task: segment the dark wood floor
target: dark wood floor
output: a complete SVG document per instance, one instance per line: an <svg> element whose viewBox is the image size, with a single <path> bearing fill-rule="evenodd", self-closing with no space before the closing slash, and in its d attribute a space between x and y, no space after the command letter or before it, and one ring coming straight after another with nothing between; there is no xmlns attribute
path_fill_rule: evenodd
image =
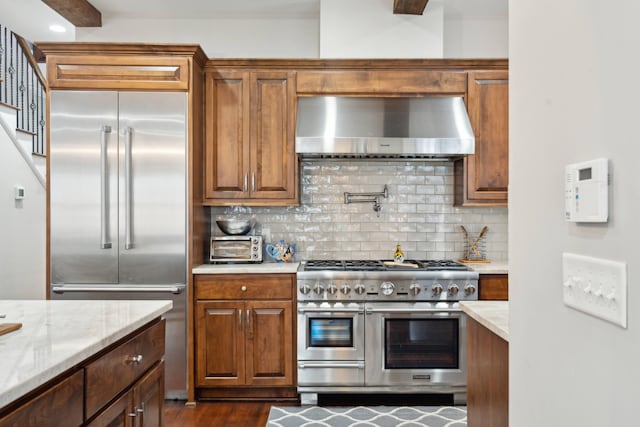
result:
<svg viewBox="0 0 640 427"><path fill-rule="evenodd" d="M194 406L185 406L184 401L165 401L165 427L218 427L264 427L266 423L271 406L295 406L297 403L285 402L199 402Z"/></svg>

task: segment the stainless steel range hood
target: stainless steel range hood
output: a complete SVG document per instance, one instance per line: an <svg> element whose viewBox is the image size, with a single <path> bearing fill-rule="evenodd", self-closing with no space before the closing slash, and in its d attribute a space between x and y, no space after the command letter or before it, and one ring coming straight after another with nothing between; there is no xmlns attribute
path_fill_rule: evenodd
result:
<svg viewBox="0 0 640 427"><path fill-rule="evenodd" d="M417 158L455 158L474 153L475 139L462 97L381 98L318 96L298 98L296 133L296 152L303 158L395 158L404 159Z"/></svg>

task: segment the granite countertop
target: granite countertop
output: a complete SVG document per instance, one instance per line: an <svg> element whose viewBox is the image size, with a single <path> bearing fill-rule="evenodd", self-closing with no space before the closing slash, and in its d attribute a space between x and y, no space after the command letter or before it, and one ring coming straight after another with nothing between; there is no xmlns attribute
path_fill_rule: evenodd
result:
<svg viewBox="0 0 640 427"><path fill-rule="evenodd" d="M466 301L460 303L461 308L466 314L491 331L508 342L509 340L509 301Z"/></svg>
<svg viewBox="0 0 640 427"><path fill-rule="evenodd" d="M0 314L5 314L2 323L22 323L22 329L0 336L0 352L2 359L0 366L0 409L6 405L78 364L115 342L171 309L172 301L59 301L37 300L0 300Z"/></svg>
<svg viewBox="0 0 640 427"><path fill-rule="evenodd" d="M493 261L489 263L471 263L465 264L475 271L476 271L480 274L509 274L508 261Z"/></svg>
<svg viewBox="0 0 640 427"><path fill-rule="evenodd" d="M204 264L197 266L192 269L192 274L265 274L282 273L295 274L299 266L299 263L286 263L264 262L252 264L250 263L226 264Z"/></svg>

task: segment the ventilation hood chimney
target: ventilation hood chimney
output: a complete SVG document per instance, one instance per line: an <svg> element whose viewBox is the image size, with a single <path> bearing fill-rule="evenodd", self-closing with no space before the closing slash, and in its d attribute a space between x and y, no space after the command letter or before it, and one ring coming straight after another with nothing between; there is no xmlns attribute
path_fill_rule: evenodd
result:
<svg viewBox="0 0 640 427"><path fill-rule="evenodd" d="M462 97L381 98L319 96L298 97L296 132L296 151L302 158L359 158L404 159L455 158L474 153L475 139Z"/></svg>

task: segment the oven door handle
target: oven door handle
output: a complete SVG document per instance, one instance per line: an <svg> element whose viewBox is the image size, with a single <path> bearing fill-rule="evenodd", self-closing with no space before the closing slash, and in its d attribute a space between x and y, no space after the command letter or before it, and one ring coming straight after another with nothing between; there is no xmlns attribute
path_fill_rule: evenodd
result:
<svg viewBox="0 0 640 427"><path fill-rule="evenodd" d="M310 368L351 368L364 369L365 367L364 362L346 363L333 363L329 364L325 363L315 363L299 362L297 366L301 369Z"/></svg>
<svg viewBox="0 0 640 427"><path fill-rule="evenodd" d="M364 308L351 308L337 309L329 308L331 309L323 308L307 308L300 307L297 312L301 314L306 313L360 313L364 313Z"/></svg>
<svg viewBox="0 0 640 427"><path fill-rule="evenodd" d="M460 313L463 311L459 308L445 308L423 309L418 309L390 308L388 307L379 309L367 307L365 310L366 314L379 313L407 314L423 314L446 313Z"/></svg>

